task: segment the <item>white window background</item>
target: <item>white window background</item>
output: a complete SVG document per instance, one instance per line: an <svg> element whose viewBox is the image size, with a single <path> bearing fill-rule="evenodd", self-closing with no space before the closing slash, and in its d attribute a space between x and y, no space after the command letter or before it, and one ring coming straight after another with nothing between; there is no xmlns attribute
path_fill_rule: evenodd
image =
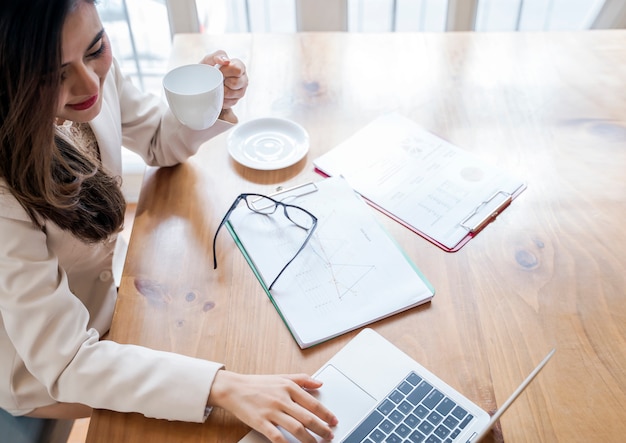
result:
<svg viewBox="0 0 626 443"><path fill-rule="evenodd" d="M99 0L98 5L102 20L110 38L114 53L125 73L133 77L137 85L146 90L161 94L161 79L165 71L171 47L171 37L165 0ZM589 29L606 0L479 0L475 28L479 32L502 31L560 31ZM436 32L445 31L448 0L348 0L348 32ZM210 33L249 32L296 32L295 0L196 0L201 32Z"/></svg>
<svg viewBox="0 0 626 443"><path fill-rule="evenodd" d="M506 31L573 30L588 29L605 0L479 0L476 31ZM357 32L385 32L444 31L448 4L447 0L348 0L348 31ZM291 32L296 31L294 0L197 0L198 11L205 32L214 33L237 32Z"/></svg>

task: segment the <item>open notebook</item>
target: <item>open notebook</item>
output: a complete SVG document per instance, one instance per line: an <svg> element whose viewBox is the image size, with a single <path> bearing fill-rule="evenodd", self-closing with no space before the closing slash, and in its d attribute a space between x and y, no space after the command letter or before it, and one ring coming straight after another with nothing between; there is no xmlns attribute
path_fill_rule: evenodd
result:
<svg viewBox="0 0 626 443"><path fill-rule="evenodd" d="M270 216L255 213L242 204L233 211L226 225L259 281L300 347L305 348L431 300L434 294L433 288L376 219L372 210L341 177L334 177L272 195L274 199L306 209L318 218L317 228L309 241L270 290L269 285L302 244L306 234L278 211Z"/></svg>
<svg viewBox="0 0 626 443"><path fill-rule="evenodd" d="M334 442L350 443L363 442L435 442L476 443L485 436L499 418L535 377L553 355L554 349L539 364L492 417L485 411L423 367L373 330L366 328L328 361L314 376L324 382L323 387L312 393L338 417L339 423L334 430L335 437ZM244 443L267 443L267 439L255 431L251 431L239 442ZM293 436L283 431L290 442L296 442Z"/></svg>

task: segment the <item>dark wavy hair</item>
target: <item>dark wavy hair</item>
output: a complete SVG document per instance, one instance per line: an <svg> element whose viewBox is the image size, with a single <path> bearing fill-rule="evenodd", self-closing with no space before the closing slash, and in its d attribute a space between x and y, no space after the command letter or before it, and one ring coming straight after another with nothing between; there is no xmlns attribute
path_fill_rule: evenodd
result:
<svg viewBox="0 0 626 443"><path fill-rule="evenodd" d="M5 181L10 191L24 208L33 222L42 229L47 219L86 242L101 241L120 230L123 224L125 202L120 188L121 178L112 176L103 169L100 162L88 156L56 132L55 123L61 77L63 24L68 14L82 1L94 4L94 0L5 0L0 11L0 175Z"/></svg>

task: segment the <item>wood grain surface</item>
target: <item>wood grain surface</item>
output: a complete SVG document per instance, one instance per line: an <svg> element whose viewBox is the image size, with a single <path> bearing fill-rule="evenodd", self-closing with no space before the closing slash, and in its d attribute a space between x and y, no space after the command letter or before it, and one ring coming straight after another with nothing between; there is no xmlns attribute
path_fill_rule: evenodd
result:
<svg viewBox="0 0 626 443"><path fill-rule="evenodd" d="M178 35L175 40L171 66L199 61L205 53L220 48L245 61L250 78L248 94L235 108L241 122L267 116L290 118L308 129L311 145L307 157L294 166L277 171L255 171L235 163L227 153L227 133L207 142L189 162L170 168L148 170L137 211L110 339L224 362L229 369L249 373L313 372L357 333L350 333L304 351L299 349L226 231L218 238L219 268L212 270L212 240L218 222L240 192L265 192L322 178L313 171L312 161L381 114L392 111L402 113L432 132L525 180L529 187L499 217L458 252L448 254L376 211L376 215L437 290L433 302L374 324L373 328L486 410L492 413L551 348L556 347L555 357L505 415L491 437L494 442L621 442L626 434L626 178L626 30L551 33L463 33L367 34L345 33ZM217 409L204 425L151 420L138 415L96 411L91 420L88 442L237 442L249 429L229 414Z"/></svg>

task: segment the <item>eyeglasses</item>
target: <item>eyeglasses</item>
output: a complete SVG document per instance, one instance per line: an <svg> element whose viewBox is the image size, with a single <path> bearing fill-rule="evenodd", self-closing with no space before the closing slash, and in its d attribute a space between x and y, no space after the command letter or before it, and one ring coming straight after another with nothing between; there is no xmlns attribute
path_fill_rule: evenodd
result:
<svg viewBox="0 0 626 443"><path fill-rule="evenodd" d="M244 201L249 209L255 213L269 216L275 213L279 206L283 208L284 216L296 226L306 231L307 235L304 241L295 254L280 271L269 286L267 290L271 290L278 279L305 247L308 243L314 232L317 226L317 218L311 213L305 209L298 206L283 203L261 194L247 194L240 194L235 200L225 215L217 228L213 242L213 247L214 269L217 269L216 242L219 231L242 200Z"/></svg>

